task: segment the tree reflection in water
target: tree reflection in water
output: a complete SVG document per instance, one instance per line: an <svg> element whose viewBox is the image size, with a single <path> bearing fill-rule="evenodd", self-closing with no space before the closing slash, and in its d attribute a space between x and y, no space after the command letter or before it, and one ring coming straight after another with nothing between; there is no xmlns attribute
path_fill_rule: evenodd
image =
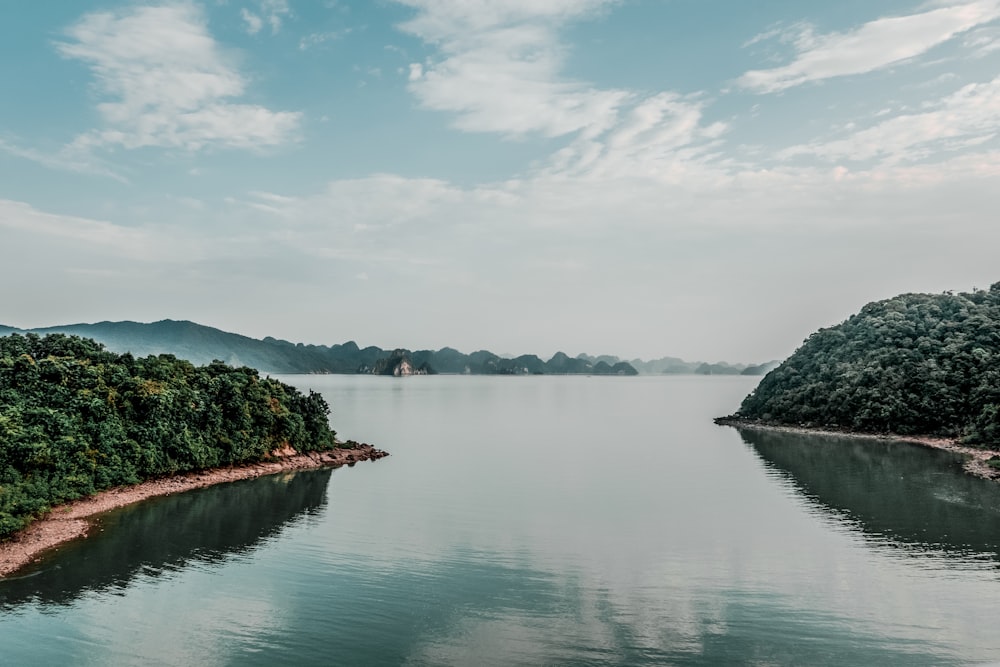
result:
<svg viewBox="0 0 1000 667"><path fill-rule="evenodd" d="M972 477L962 472L958 455L899 442L747 429L740 429L741 437L770 469L780 472L796 491L845 524L898 545L928 548L966 557L986 557L1000 561L1000 484Z"/></svg>
<svg viewBox="0 0 1000 667"><path fill-rule="evenodd" d="M328 485L332 469L267 476L252 480L224 484L148 501L101 515L87 538L69 543L21 572L17 577L0 581L0 610L31 601L53 604L69 604L86 592L125 588L139 573L156 576L181 568L192 562L218 563L236 554L247 552L295 521L319 512L326 505Z"/></svg>

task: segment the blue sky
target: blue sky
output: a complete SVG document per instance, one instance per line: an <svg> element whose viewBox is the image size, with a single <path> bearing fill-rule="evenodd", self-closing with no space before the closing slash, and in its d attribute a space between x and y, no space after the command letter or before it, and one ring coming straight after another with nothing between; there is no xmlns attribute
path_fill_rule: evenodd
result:
<svg viewBox="0 0 1000 667"><path fill-rule="evenodd" d="M968 290L998 281L1000 150L1000 0L844 2L680 0L336 0L206 0L159 3L131 2L13 3L0 23L0 323L27 328L80 321L189 319L244 334L326 344L353 339L363 344L543 354L563 351L748 362L784 357L815 329L837 323L869 301L908 291Z"/></svg>

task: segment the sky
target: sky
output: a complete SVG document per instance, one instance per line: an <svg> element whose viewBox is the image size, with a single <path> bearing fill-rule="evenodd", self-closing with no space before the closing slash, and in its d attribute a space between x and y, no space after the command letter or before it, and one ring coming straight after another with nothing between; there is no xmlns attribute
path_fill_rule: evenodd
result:
<svg viewBox="0 0 1000 667"><path fill-rule="evenodd" d="M907 292L967 291L1000 281L1000 0L942 1L670 0L263 0L18 2L0 2L0 323L23 328L95 321L185 319L243 334L317 344L341 343L522 354L582 353L751 363L784 358L816 329L840 323L868 302Z"/></svg>

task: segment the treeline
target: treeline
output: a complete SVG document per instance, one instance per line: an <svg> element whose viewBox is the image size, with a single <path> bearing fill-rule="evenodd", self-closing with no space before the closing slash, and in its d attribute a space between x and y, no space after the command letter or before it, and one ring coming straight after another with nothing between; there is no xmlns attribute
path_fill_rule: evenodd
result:
<svg viewBox="0 0 1000 667"><path fill-rule="evenodd" d="M257 461L267 458L274 449L287 445L300 452L334 448L335 434L328 425L329 406L319 393L304 395L295 388L269 378L261 378L253 368L235 368L218 361L199 367L170 355L142 357L111 353L95 341L74 336L29 334L0 337L0 537L11 534L54 505L112 487L180 472Z"/></svg>
<svg viewBox="0 0 1000 667"><path fill-rule="evenodd" d="M861 432L938 435L961 438L968 443L1000 443L1000 282L987 291L975 290L971 293L908 294L866 305L860 312L839 325L813 333L794 354L763 378L756 390L744 400L735 417L809 426L844 428Z"/></svg>

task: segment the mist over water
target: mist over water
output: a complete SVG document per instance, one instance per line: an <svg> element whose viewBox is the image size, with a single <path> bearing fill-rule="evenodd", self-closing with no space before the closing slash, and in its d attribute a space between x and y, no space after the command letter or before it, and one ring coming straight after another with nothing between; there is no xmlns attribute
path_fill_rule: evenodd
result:
<svg viewBox="0 0 1000 667"><path fill-rule="evenodd" d="M954 458L903 444L753 432L715 426L710 418L732 412L757 378L731 377L454 377L283 376L281 380L322 392L332 405L339 436L370 442L392 453L388 459L341 469L260 479L158 500L107 515L92 537L61 549L17 579L0 582L0 640L10 664L210 664L608 665L827 664L942 665L1000 661L1000 569L1000 486L964 476Z"/></svg>

